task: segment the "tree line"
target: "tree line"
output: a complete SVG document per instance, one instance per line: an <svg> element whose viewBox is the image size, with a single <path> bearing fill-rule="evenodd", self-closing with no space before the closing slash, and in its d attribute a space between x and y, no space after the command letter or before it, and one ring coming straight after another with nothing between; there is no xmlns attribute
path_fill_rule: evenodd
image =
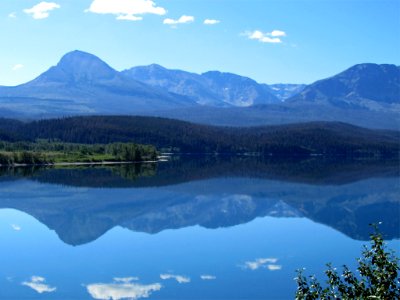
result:
<svg viewBox="0 0 400 300"><path fill-rule="evenodd" d="M299 124L245 128L238 128L220 127L196 124L175 120L153 117L117 116L89 116L42 120L25 123L9 120L13 126L8 125L7 120L0 120L0 139L11 141L46 139L52 141L60 141L72 143L92 144L129 143L150 144L164 151L199 153L241 153L256 152L264 155L281 156L308 156L312 154L331 156L398 157L399 149L399 132L366 129L342 123L332 122L318 122Z"/></svg>

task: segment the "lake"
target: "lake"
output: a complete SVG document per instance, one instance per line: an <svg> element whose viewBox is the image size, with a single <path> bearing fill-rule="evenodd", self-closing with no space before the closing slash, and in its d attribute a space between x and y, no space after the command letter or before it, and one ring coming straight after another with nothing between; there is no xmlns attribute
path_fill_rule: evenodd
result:
<svg viewBox="0 0 400 300"><path fill-rule="evenodd" d="M340 269L344 263L354 269L363 245L367 244L371 232L370 223L382 222L381 228L390 248L400 250L400 200L399 169L398 162L366 161L339 161L318 159L304 160L274 160L257 157L186 157L173 157L169 162L115 166L0 169L0 299L276 299L293 299L296 287L294 270L305 267L308 275L316 274L322 280L326 262L330 262Z"/></svg>

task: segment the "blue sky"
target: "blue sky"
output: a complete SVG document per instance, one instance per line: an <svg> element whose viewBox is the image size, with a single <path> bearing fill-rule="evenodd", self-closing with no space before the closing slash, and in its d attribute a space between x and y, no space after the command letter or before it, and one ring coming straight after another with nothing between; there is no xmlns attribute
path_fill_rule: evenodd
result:
<svg viewBox="0 0 400 300"><path fill-rule="evenodd" d="M0 85L14 85L29 81L55 64L65 53L77 49L95 54L117 70L125 69L133 66L157 63L169 68L182 69L199 73L211 70L231 72L250 77L262 83L310 83L316 80L333 75L355 64L364 62L400 64L400 0L315 0L311 1L295 0L290 1L280 0L130 0L49 0L44 3L39 0L2 0L0 6L0 39L1 43L0 68Z"/></svg>

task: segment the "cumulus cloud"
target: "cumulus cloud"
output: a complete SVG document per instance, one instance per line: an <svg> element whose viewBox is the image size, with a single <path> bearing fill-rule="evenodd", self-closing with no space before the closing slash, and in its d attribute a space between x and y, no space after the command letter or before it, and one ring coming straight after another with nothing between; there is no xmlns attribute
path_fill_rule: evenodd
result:
<svg viewBox="0 0 400 300"><path fill-rule="evenodd" d="M283 31L278 30L274 30L269 34L273 37L281 37L286 36L286 33Z"/></svg>
<svg viewBox="0 0 400 300"><path fill-rule="evenodd" d="M245 269L256 270L260 268L268 268L268 264L274 264L279 260L276 258L259 258L253 261L246 261L243 266Z"/></svg>
<svg viewBox="0 0 400 300"><path fill-rule="evenodd" d="M21 227L20 226L15 224L11 224L12 229L16 231L20 231L21 229Z"/></svg>
<svg viewBox="0 0 400 300"><path fill-rule="evenodd" d="M195 18L193 16L183 15L178 19L169 19L171 18L164 19L163 24L169 25L173 25L184 24L194 22Z"/></svg>
<svg viewBox="0 0 400 300"><path fill-rule="evenodd" d="M38 276L32 276L30 281L26 281L21 283L22 285L27 286L31 288L40 294L46 292L52 292L56 291L56 287L52 287L46 284L46 279L42 277Z"/></svg>
<svg viewBox="0 0 400 300"><path fill-rule="evenodd" d="M188 277L182 276L182 275L164 274L160 274L160 278L163 280L174 279L179 283L188 283L192 280Z"/></svg>
<svg viewBox="0 0 400 300"><path fill-rule="evenodd" d="M127 278L114 278L115 282L111 283L98 283L90 284L86 286L88 293L95 299L115 300L126 299L130 299L134 300L142 298L148 298L153 292L158 291L162 288L162 285L158 283L149 284L147 285L136 283L130 282L137 279L134 277L129 277Z"/></svg>
<svg viewBox="0 0 400 300"><path fill-rule="evenodd" d="M24 65L22 64L17 64L13 66L12 69L13 71L17 71L24 67ZM16 225L12 225L12 226L15 230L14 226Z"/></svg>
<svg viewBox="0 0 400 300"><path fill-rule="evenodd" d="M208 25L214 25L220 23L220 20L212 19L205 19L203 23L203 24Z"/></svg>
<svg viewBox="0 0 400 300"><path fill-rule="evenodd" d="M52 2L40 2L40 3L36 5L31 8L22 10L27 14L30 15L35 19L44 19L48 17L49 17L49 12L55 9L60 8L60 5L56 3Z"/></svg>
<svg viewBox="0 0 400 300"><path fill-rule="evenodd" d="M216 276L212 275L202 275L199 277L203 280L215 280L216 278Z"/></svg>
<svg viewBox="0 0 400 300"><path fill-rule="evenodd" d="M16 18L17 17L16 12L12 12L7 16L10 18Z"/></svg>
<svg viewBox="0 0 400 300"><path fill-rule="evenodd" d="M143 19L142 15L147 14L164 15L168 12L163 7L157 6L155 2L151 0L93 0L90 6L86 11L98 14L112 14L117 16L116 18L117 20L138 21Z"/></svg>
<svg viewBox="0 0 400 300"><path fill-rule="evenodd" d="M280 30L273 30L272 32L266 33L263 32L259 30L254 30L256 31L249 32L245 32L245 34L244 35L253 40L257 40L263 43L282 43L281 37L287 36L285 32Z"/></svg>

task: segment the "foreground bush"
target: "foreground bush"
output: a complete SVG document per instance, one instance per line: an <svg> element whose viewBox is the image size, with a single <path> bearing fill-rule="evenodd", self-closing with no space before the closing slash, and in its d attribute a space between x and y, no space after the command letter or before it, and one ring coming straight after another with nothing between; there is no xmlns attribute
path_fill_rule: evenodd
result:
<svg viewBox="0 0 400 300"><path fill-rule="evenodd" d="M364 250L362 253L362 257L358 259L358 266L356 274L349 270L347 266L343 266L343 271L340 276L335 269L328 263L328 268L325 272L328 278L326 286L322 286L314 276L310 276L308 280L303 274L302 270L297 271L298 275L295 279L297 283L296 299L383 299L400 299L399 266L399 260L396 256L393 251L387 251L385 243L382 236L374 225L375 231L371 236L371 247L364 246Z"/></svg>

